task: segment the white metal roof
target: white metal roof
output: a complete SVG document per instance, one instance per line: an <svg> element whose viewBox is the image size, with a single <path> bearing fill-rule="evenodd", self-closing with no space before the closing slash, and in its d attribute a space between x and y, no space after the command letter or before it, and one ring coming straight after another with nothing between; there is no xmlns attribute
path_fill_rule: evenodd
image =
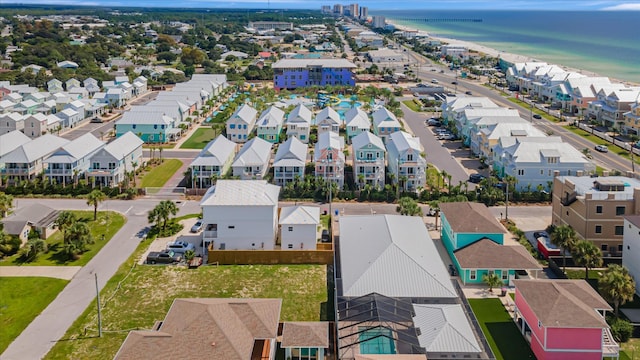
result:
<svg viewBox="0 0 640 360"><path fill-rule="evenodd" d="M320 208L315 206L290 206L288 207L281 207L280 213L279 224L283 225L304 224L316 224L316 225L320 223Z"/></svg>
<svg viewBox="0 0 640 360"><path fill-rule="evenodd" d="M284 122L284 111L274 106L272 106L267 109L263 111L258 120L256 125L263 127L277 127L281 126Z"/></svg>
<svg viewBox="0 0 640 360"><path fill-rule="evenodd" d="M330 148L335 149L339 149L341 152L344 148L344 138L338 134L332 131L328 131L318 135L318 142L316 143L315 150L316 155L320 154L321 150Z"/></svg>
<svg viewBox="0 0 640 360"><path fill-rule="evenodd" d="M388 151L395 154L399 154L404 152L409 149L412 149L418 153L419 153L423 150L418 137L414 137L411 135L403 131L393 132L389 137L389 140L387 144Z"/></svg>
<svg viewBox="0 0 640 360"><path fill-rule="evenodd" d="M312 119L313 115L310 109L302 104L297 105L289 114L287 120L287 124L294 124L302 123L311 124Z"/></svg>
<svg viewBox="0 0 640 360"><path fill-rule="evenodd" d="M132 132L128 131L111 142L104 147L104 150L113 156L114 158L122 160L127 155L134 151L137 148L143 146L143 141L136 135Z"/></svg>
<svg viewBox="0 0 640 360"><path fill-rule="evenodd" d="M91 133L87 133L64 145L43 161L46 163L72 163L89 155L98 150L106 144L97 138Z"/></svg>
<svg viewBox="0 0 640 360"><path fill-rule="evenodd" d="M22 164L26 163L30 163L36 160L43 158L69 142L70 141L51 134L45 134L18 147L6 155L2 160L6 163L18 163Z"/></svg>
<svg viewBox="0 0 640 360"><path fill-rule="evenodd" d="M477 340L461 305L459 304L413 304L415 315L413 320L415 327L420 329L420 334L418 338L421 347L424 347L427 352L442 353L479 353L483 351Z"/></svg>
<svg viewBox="0 0 640 360"><path fill-rule="evenodd" d="M340 218L340 261L342 286L340 296L357 297L375 292L390 297L435 298L454 298L458 297L446 269L432 240L429 235L421 217L393 215L369 215L365 216L344 216Z"/></svg>
<svg viewBox="0 0 640 360"><path fill-rule="evenodd" d="M271 154L272 144L258 137L254 137L254 138L245 143L234 160L232 167L255 165L267 165L270 159Z"/></svg>
<svg viewBox="0 0 640 360"><path fill-rule="evenodd" d="M270 184L265 180L218 180L215 185L208 190L200 204L202 206L277 206L280 189L280 187L275 185Z"/></svg>
<svg viewBox="0 0 640 360"><path fill-rule="evenodd" d="M8 133L0 135L0 157L12 151L22 145L27 143L32 140L19 130L15 130Z"/></svg>
<svg viewBox="0 0 640 360"><path fill-rule="evenodd" d="M351 127L355 126L359 128L365 129L369 129L371 125L371 122L368 116L364 111L357 107L355 107L348 110L345 114L346 127L347 126Z"/></svg>
<svg viewBox="0 0 640 360"><path fill-rule="evenodd" d="M286 141L279 146L276 154L273 166L304 166L307 156L308 146L300 141L297 137L291 137Z"/></svg>
<svg viewBox="0 0 640 360"><path fill-rule="evenodd" d="M220 135L207 144L204 148L191 164L191 166L205 165L210 166L221 166L225 164L230 157L234 154L235 150L236 144L222 135Z"/></svg>
<svg viewBox="0 0 640 360"><path fill-rule="evenodd" d="M384 144L381 138L373 134L368 131L359 134L352 139L352 147L354 152L360 149L365 147L370 144L382 150L382 151L386 151Z"/></svg>
<svg viewBox="0 0 640 360"><path fill-rule="evenodd" d="M130 124L134 124L138 125L147 124L153 125L154 124L169 125L172 123L173 119L162 112L133 112L125 112L121 118L116 122L116 125Z"/></svg>
<svg viewBox="0 0 640 360"><path fill-rule="evenodd" d="M394 114L384 107L379 107L376 111L372 113L373 122L375 127L401 127L401 125Z"/></svg>
<svg viewBox="0 0 640 360"><path fill-rule="evenodd" d="M333 108L329 107L325 107L316 115L315 120L315 124L318 125L322 123L327 123L331 125L340 125L342 122L339 115Z"/></svg>
<svg viewBox="0 0 640 360"><path fill-rule="evenodd" d="M247 104L243 104L242 106L237 109L231 117L233 119L239 119L243 121L247 124L251 124L255 123L257 114L257 110L253 108Z"/></svg>

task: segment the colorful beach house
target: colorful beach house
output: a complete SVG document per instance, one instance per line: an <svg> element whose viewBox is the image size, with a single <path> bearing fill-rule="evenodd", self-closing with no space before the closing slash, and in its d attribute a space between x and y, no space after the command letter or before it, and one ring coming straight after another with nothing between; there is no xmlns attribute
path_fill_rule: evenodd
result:
<svg viewBox="0 0 640 360"><path fill-rule="evenodd" d="M115 123L116 138L128 132L132 132L137 135L146 143L164 143L168 141L173 141L180 137L182 130L175 127L175 120L161 112L135 112L129 111L124 113L122 117Z"/></svg>
<svg viewBox="0 0 640 360"><path fill-rule="evenodd" d="M441 239L451 258L463 284L482 284L484 275L491 273L497 274L504 284L513 285L517 270L531 271L535 272L542 269L538 262L531 256L525 248L519 245L510 246L504 245L504 237L507 232L485 205L480 203L466 202L439 203L442 224L441 231Z"/></svg>
<svg viewBox="0 0 640 360"><path fill-rule="evenodd" d="M385 167L386 149L381 139L375 135L367 131L359 134L352 139L353 159L353 167L356 183L359 189L361 189L368 185L378 189L384 187L385 183Z"/></svg>
<svg viewBox="0 0 640 360"><path fill-rule="evenodd" d="M349 140L351 141L353 138L361 133L370 131L371 125L371 121L366 113L358 107L353 107L345 113L346 132Z"/></svg>
<svg viewBox="0 0 640 360"><path fill-rule="evenodd" d="M324 107L316 116L315 121L316 126L317 124L318 134L319 134L331 131L339 134L339 130L342 123L340 116L333 108L329 107Z"/></svg>
<svg viewBox="0 0 640 360"><path fill-rule="evenodd" d="M353 63L345 59L282 59L275 63L272 67L274 71L274 87L276 90L285 89L295 89L301 87L336 85L354 86L356 81L352 71L357 67Z"/></svg>
<svg viewBox="0 0 640 360"><path fill-rule="evenodd" d="M326 132L318 135L318 141L315 146L314 158L315 164L315 176L324 178L325 180L333 183L337 183L339 189L342 189L344 182L344 168L345 164L344 145L344 138L333 132Z"/></svg>
<svg viewBox="0 0 640 360"><path fill-rule="evenodd" d="M284 111L274 106L272 106L262 112L257 122L257 136L260 138L272 143L279 143L282 130L284 123Z"/></svg>
<svg viewBox="0 0 640 360"><path fill-rule="evenodd" d="M226 129L227 139L228 139L236 143L242 143L247 142L250 135L255 127L257 114L257 110L246 104L241 105L226 122Z"/></svg>
<svg viewBox="0 0 640 360"><path fill-rule="evenodd" d="M373 132L378 136L386 143L389 137L392 133L400 131L402 127L402 125L398 120L394 114L384 107L380 107L372 113L373 123Z"/></svg>
<svg viewBox="0 0 640 360"><path fill-rule="evenodd" d="M311 110L302 104L300 104L290 112L287 119L286 123L287 129L286 133L288 138L297 137L302 143L307 144L309 140L310 129L313 116Z"/></svg>
<svg viewBox="0 0 640 360"><path fill-rule="evenodd" d="M610 328L605 319L606 312L612 310L608 303L584 280L538 280L515 280L515 299L514 318L525 339L529 342L537 360L587 360L618 359L620 348L613 338Z"/></svg>
<svg viewBox="0 0 640 360"><path fill-rule="evenodd" d="M404 191L417 191L425 186L427 162L422 152L422 146L418 137L415 137L403 131L398 131L390 135L386 144L388 155L387 157L388 161L389 174L393 174L393 179L394 183L400 183Z"/></svg>

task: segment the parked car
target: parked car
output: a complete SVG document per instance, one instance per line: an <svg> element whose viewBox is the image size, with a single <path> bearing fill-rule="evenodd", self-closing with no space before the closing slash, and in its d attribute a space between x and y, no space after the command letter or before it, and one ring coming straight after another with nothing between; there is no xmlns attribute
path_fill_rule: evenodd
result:
<svg viewBox="0 0 640 360"><path fill-rule="evenodd" d="M104 121L101 118L96 116L97 117L93 117L90 121L92 123L101 123Z"/></svg>
<svg viewBox="0 0 640 360"><path fill-rule="evenodd" d="M542 116L538 114L534 114L533 117L535 119L542 119Z"/></svg>
<svg viewBox="0 0 640 360"><path fill-rule="evenodd" d="M146 260L146 264L171 264L179 262L182 260L182 256L172 251L165 251L159 252L150 252Z"/></svg>
<svg viewBox="0 0 640 360"><path fill-rule="evenodd" d="M188 250L195 250L195 246L185 241L176 241L172 242L168 242L166 249L173 252L179 253L183 253L187 251Z"/></svg>
<svg viewBox="0 0 640 360"><path fill-rule="evenodd" d="M431 217L436 216L436 210L432 208L428 208L430 209L426 212L426 215Z"/></svg>
<svg viewBox="0 0 640 360"><path fill-rule="evenodd" d="M435 127L437 128L433 128L432 131L437 135L441 133L445 133L450 131L449 130L445 128Z"/></svg>
<svg viewBox="0 0 640 360"><path fill-rule="evenodd" d="M469 180L468 181L472 183L480 183L483 179L487 178L483 175L478 173L474 173L469 176Z"/></svg>
<svg viewBox="0 0 640 360"><path fill-rule="evenodd" d="M456 85L459 83L456 81L452 81L451 84Z"/></svg>
<svg viewBox="0 0 640 360"><path fill-rule="evenodd" d="M427 120L427 125L430 126L441 126L441 122L437 119L431 118Z"/></svg>
<svg viewBox="0 0 640 360"><path fill-rule="evenodd" d="M596 151L604 153L608 152L608 149L606 145L596 145L595 148Z"/></svg>
<svg viewBox="0 0 640 360"><path fill-rule="evenodd" d="M321 238L321 242L331 242L330 239L330 235L328 230L323 228Z"/></svg>
<svg viewBox="0 0 640 360"><path fill-rule="evenodd" d="M452 133L446 132L438 135L438 139L441 140L454 140L455 138L455 137Z"/></svg>
<svg viewBox="0 0 640 360"><path fill-rule="evenodd" d="M198 219L196 223L191 227L190 232L193 233L197 233L201 231L203 227L203 223L202 219Z"/></svg>
<svg viewBox="0 0 640 360"><path fill-rule="evenodd" d="M440 82L436 79L432 79L431 82L432 83L437 84Z"/></svg>
<svg viewBox="0 0 640 360"><path fill-rule="evenodd" d="M472 95L472 92L470 91L466 91L465 94L468 95Z"/></svg>
<svg viewBox="0 0 640 360"><path fill-rule="evenodd" d="M537 239L541 237L548 238L550 237L546 231L538 231L533 233L534 238Z"/></svg>

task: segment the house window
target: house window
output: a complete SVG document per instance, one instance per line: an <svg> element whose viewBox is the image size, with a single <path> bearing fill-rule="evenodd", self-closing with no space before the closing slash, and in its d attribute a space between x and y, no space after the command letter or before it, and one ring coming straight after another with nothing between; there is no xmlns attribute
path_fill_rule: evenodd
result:
<svg viewBox="0 0 640 360"><path fill-rule="evenodd" d="M157 129L158 127L158 125L156 124L154 124L154 129Z"/></svg>
<svg viewBox="0 0 640 360"><path fill-rule="evenodd" d="M132 127L134 129L136 129L136 124L133 124Z"/></svg>
<svg viewBox="0 0 640 360"><path fill-rule="evenodd" d="M623 251L623 245L621 244L618 245L618 250L619 252Z"/></svg>
<svg viewBox="0 0 640 360"><path fill-rule="evenodd" d="M287 248L288 246L288 249L292 249L293 248L293 244L288 244Z"/></svg>
<svg viewBox="0 0 640 360"><path fill-rule="evenodd" d="M602 233L602 226L600 225L596 225L595 228L595 233L600 234Z"/></svg>
<svg viewBox="0 0 640 360"><path fill-rule="evenodd" d="M542 326L542 324L540 320L538 320L538 328L541 328Z"/></svg>
<svg viewBox="0 0 640 360"><path fill-rule="evenodd" d="M408 154L407 157L407 161L409 162L413 161L413 156L412 154Z"/></svg>
<svg viewBox="0 0 640 360"><path fill-rule="evenodd" d="M231 124L229 125L230 129L235 129L235 124Z"/></svg>
<svg viewBox="0 0 640 360"><path fill-rule="evenodd" d="M625 213L625 206L616 206L616 215L619 216L624 215Z"/></svg>
<svg viewBox="0 0 640 360"><path fill-rule="evenodd" d="M623 235L623 226L615 226L615 235Z"/></svg>
<svg viewBox="0 0 640 360"><path fill-rule="evenodd" d="M603 251L607 251L608 247L607 244L602 244L601 246L601 250Z"/></svg>
<svg viewBox="0 0 640 360"><path fill-rule="evenodd" d="M502 280L507 280L508 278L508 271L507 269L503 269L502 271L501 269Z"/></svg>
<svg viewBox="0 0 640 360"><path fill-rule="evenodd" d="M470 280L475 280L477 279L477 275L476 270L470 270L470 274L469 276Z"/></svg>
<svg viewBox="0 0 640 360"><path fill-rule="evenodd" d="M603 210L603 207L601 205L597 205L596 208L596 213L598 214L602 214Z"/></svg>
<svg viewBox="0 0 640 360"><path fill-rule="evenodd" d="M235 229L235 226L228 226L228 229Z"/></svg>
<svg viewBox="0 0 640 360"><path fill-rule="evenodd" d="M289 232L292 232L293 231L293 227L291 226L289 226L288 229Z"/></svg>
<svg viewBox="0 0 640 360"><path fill-rule="evenodd" d="M524 175L524 169L519 169L517 173L518 173L519 177L520 176Z"/></svg>

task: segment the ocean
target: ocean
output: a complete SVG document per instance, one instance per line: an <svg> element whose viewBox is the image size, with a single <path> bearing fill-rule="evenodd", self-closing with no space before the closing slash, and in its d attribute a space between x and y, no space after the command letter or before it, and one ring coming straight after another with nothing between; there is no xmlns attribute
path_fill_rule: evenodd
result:
<svg viewBox="0 0 640 360"><path fill-rule="evenodd" d="M389 10L383 12L370 11L374 15L379 14L396 24L422 30L437 36L474 42L502 51L531 57L541 61L589 71L620 80L640 83L640 31L638 27L640 12L628 11L475 11L457 10L453 11L431 10ZM481 19L481 22L426 22L421 19Z"/></svg>

